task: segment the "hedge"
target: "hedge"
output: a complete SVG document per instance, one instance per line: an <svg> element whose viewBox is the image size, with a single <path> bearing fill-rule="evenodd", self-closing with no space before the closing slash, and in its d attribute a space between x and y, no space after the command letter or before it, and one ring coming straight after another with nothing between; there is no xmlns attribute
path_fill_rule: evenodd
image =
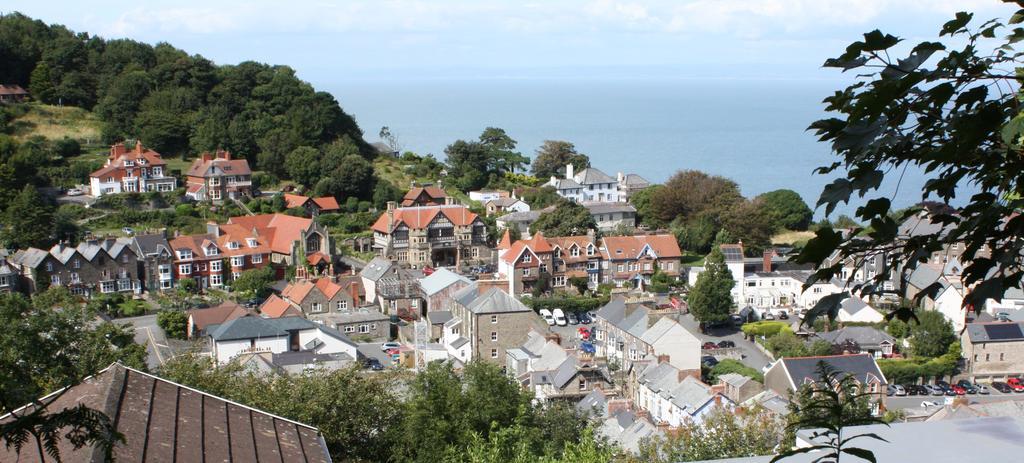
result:
<svg viewBox="0 0 1024 463"><path fill-rule="evenodd" d="M748 323L743 325L742 328L743 333L748 336L758 336L771 337L779 334L784 331L791 331L787 322L781 321L757 321L759 322Z"/></svg>
<svg viewBox="0 0 1024 463"><path fill-rule="evenodd" d="M608 303L609 299L605 297L593 297L572 296L568 297L553 297L523 298L522 302L536 311L543 309L551 310L561 309L565 312L580 312L596 310Z"/></svg>
<svg viewBox="0 0 1024 463"><path fill-rule="evenodd" d="M881 359L876 362L889 383L913 383L923 378L925 379L946 376L954 374L961 354L960 342L954 342L947 353L939 357L918 359Z"/></svg>

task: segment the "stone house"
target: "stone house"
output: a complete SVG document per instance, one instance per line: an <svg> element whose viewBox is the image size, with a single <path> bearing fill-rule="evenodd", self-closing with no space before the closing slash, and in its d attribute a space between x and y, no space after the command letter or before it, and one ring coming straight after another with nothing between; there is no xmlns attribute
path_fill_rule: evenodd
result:
<svg viewBox="0 0 1024 463"><path fill-rule="evenodd" d="M444 268L436 270L430 275L420 279L419 284L422 291L426 306L426 310L428 314L433 311L446 306L448 300L458 291L472 283L472 281L463 276Z"/></svg>
<svg viewBox="0 0 1024 463"><path fill-rule="evenodd" d="M658 268L671 278L679 278L682 266L682 253L674 236L670 234L654 234L656 235L612 236L603 238L603 252L608 268L606 280L617 285L627 282L632 282L635 286L641 281L648 283Z"/></svg>
<svg viewBox="0 0 1024 463"><path fill-rule="evenodd" d="M87 297L97 293L140 293L142 289L138 263L138 256L133 249L131 239L108 237L101 239L94 237L88 237L76 247L71 247L62 242L55 245L48 251L35 248L20 250L15 254L12 260L21 267L23 280L27 284L26 291L37 292L48 286L65 286L74 294Z"/></svg>
<svg viewBox="0 0 1024 463"><path fill-rule="evenodd" d="M722 394L735 404L741 404L759 394L765 390L763 385L759 382L746 376L735 373L727 373L719 376L719 381L718 385L722 387Z"/></svg>
<svg viewBox="0 0 1024 463"><path fill-rule="evenodd" d="M766 387L777 394L788 399L802 387L820 380L817 370L819 362L824 362L833 368L840 376L849 375L853 377L856 382L864 388L862 392L871 394L871 401L876 404L884 402L888 382L875 361L874 356L866 353L857 354L808 357L799 357L783 358L775 361L769 368L764 375Z"/></svg>
<svg viewBox="0 0 1024 463"><path fill-rule="evenodd" d="M143 289L147 291L165 291L174 288L174 254L165 235L162 231L158 233L134 235L132 239L132 246L138 257L139 273L142 277Z"/></svg>
<svg viewBox="0 0 1024 463"><path fill-rule="evenodd" d="M498 364L504 364L506 357L506 350L522 346L531 330L546 332L548 328L545 323L535 312L518 300L500 289L492 288L480 293L478 287L474 284L466 287L456 293L446 308L452 313L453 319L445 324L441 343L446 346L451 356L463 362L478 359Z"/></svg>
<svg viewBox="0 0 1024 463"><path fill-rule="evenodd" d="M595 330L595 344L597 355L619 363L624 371L628 371L637 362L663 361L682 371L696 376L700 375L701 340L676 321L678 310L670 308L662 309L651 309L639 303L628 303L625 298L615 297L597 312L597 320Z"/></svg>
<svg viewBox="0 0 1024 463"><path fill-rule="evenodd" d="M296 266L296 278L312 278L320 276L332 276L335 272L335 265L340 255L336 250L335 241L330 235L328 229L309 218L291 216L284 214L259 214L261 215L230 217L228 225L235 225L267 239L270 247L270 259L278 271L278 278L284 278L284 269L289 266Z"/></svg>
<svg viewBox="0 0 1024 463"><path fill-rule="evenodd" d="M585 206L597 225L598 229L603 232L611 232L623 227L632 228L636 226L636 211L635 207L627 203L615 202L584 202L583 205Z"/></svg>
<svg viewBox="0 0 1024 463"><path fill-rule="evenodd" d="M964 373L970 375L974 378L1004 378L1010 376L1018 376L1024 373L1024 322L988 322L986 323L967 323L964 331L960 334L962 347L962 354L965 361Z"/></svg>
<svg viewBox="0 0 1024 463"><path fill-rule="evenodd" d="M420 206L397 208L395 202L389 202L387 209L372 226L374 234L374 248L380 256L402 265L416 268L449 266L459 267L465 264L489 264L492 254L488 246L486 225L480 217L463 205Z"/></svg>
<svg viewBox="0 0 1024 463"><path fill-rule="evenodd" d="M610 389L612 385L611 376L605 367L597 366L591 355L564 348L555 341L535 331L528 333L528 339L522 346L506 350L506 358L505 371L522 385L532 391L536 399L541 401L553 399L579 399L595 390Z"/></svg>
<svg viewBox="0 0 1024 463"><path fill-rule="evenodd" d="M18 292L22 292L22 269L20 265L16 263L8 256L6 251L0 249L0 294Z"/></svg>
<svg viewBox="0 0 1024 463"><path fill-rule="evenodd" d="M228 151L218 150L214 153L205 152L192 163L186 174L186 196L198 201L211 201L216 204L228 199L238 199L252 196L251 169L246 159L233 159Z"/></svg>
<svg viewBox="0 0 1024 463"><path fill-rule="evenodd" d="M332 327L349 336L378 341L390 339L390 319L373 306L366 306L361 290L361 283L358 277L348 276L334 279L324 277L315 281L299 280L291 283L283 289L280 296L273 296L265 301L260 310L264 317L273 318L300 316L321 324Z"/></svg>

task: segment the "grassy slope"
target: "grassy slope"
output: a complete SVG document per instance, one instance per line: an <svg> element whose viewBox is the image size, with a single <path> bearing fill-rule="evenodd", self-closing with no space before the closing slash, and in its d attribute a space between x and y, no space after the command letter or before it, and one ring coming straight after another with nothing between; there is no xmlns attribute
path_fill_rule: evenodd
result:
<svg viewBox="0 0 1024 463"><path fill-rule="evenodd" d="M815 236L814 232L806 231L784 231L772 237L772 244L786 244L799 246L803 246L807 241Z"/></svg>
<svg viewBox="0 0 1024 463"><path fill-rule="evenodd" d="M101 124L99 120L93 113L77 107L61 107L36 103L27 104L28 112L11 122L14 137L20 141L35 135L40 135L48 139L60 139L66 137L76 139L84 145L93 145L99 142L101 130Z"/></svg>

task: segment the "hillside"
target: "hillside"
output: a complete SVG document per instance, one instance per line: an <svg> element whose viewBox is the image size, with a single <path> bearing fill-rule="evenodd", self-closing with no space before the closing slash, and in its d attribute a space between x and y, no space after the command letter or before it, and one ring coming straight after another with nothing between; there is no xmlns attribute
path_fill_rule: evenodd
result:
<svg viewBox="0 0 1024 463"><path fill-rule="evenodd" d="M15 116L8 124L10 134L20 142L32 136L42 136L50 140L58 140L66 137L74 139L85 145L99 144L101 131L101 123L98 117L93 113L77 107L65 106L61 107L39 103L30 103L22 106L15 112Z"/></svg>

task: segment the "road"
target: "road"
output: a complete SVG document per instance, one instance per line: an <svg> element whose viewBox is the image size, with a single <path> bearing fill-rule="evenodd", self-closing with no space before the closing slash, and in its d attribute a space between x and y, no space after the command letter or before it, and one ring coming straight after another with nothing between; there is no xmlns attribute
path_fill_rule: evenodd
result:
<svg viewBox="0 0 1024 463"><path fill-rule="evenodd" d="M113 322L123 325L132 325L135 331L135 341L145 346L148 354L147 361L148 367L152 370L157 368L174 355L174 351L169 345L165 333L157 324L156 319L156 314L136 317L117 319Z"/></svg>
<svg viewBox="0 0 1024 463"><path fill-rule="evenodd" d="M905 396L901 397L895 396L887 397L885 402L888 409L921 409L921 402L938 402L943 405L947 400L952 401L953 397L941 396ZM1024 393L1002 393L990 388L990 394L986 395L968 395L964 396L971 404L978 403L998 402L1010 400L1024 400Z"/></svg>
<svg viewBox="0 0 1024 463"><path fill-rule="evenodd" d="M699 337L702 343L710 341L716 343L725 340L733 341L742 355L741 362L750 367L760 371L767 365L771 363L771 359L755 347L753 342L745 339L742 332L738 328L729 327L717 328L710 330L708 334L704 334L700 333L698 322L689 314L684 314L679 316L678 320L685 328ZM708 354L713 355L713 351L708 351Z"/></svg>

